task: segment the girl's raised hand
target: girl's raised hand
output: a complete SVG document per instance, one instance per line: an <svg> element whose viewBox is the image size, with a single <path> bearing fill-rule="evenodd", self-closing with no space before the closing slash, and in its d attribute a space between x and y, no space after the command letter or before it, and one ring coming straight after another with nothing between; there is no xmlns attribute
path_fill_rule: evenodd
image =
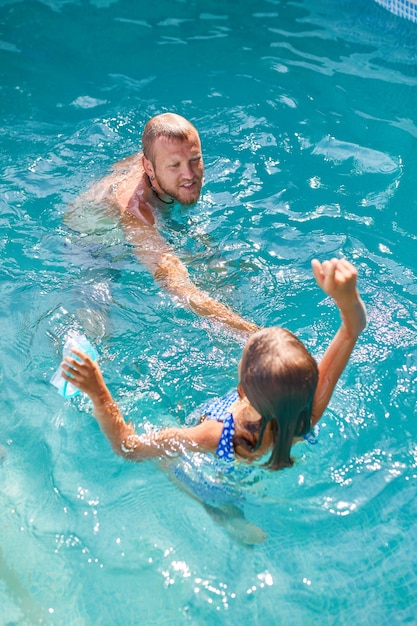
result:
<svg viewBox="0 0 417 626"><path fill-rule="evenodd" d="M316 258L312 262L312 267L315 278L318 285L328 296L332 297L336 304L340 310L345 326L353 335L357 336L366 327L366 312L365 307L359 295L356 287L357 281L357 271L355 267L345 259L334 259L324 261L321 264Z"/></svg>
<svg viewBox="0 0 417 626"><path fill-rule="evenodd" d="M323 261L321 264L317 259L313 259L312 264L313 272L317 283L322 290L328 295L333 298L340 308L347 304L349 304L358 298L356 287L357 277L357 271L353 265L345 259L334 259Z"/></svg>

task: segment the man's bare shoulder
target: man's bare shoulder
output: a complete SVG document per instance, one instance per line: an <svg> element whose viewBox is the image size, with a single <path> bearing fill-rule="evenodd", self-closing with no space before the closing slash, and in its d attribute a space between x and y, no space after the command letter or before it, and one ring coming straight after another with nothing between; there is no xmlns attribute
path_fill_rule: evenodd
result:
<svg viewBox="0 0 417 626"><path fill-rule="evenodd" d="M142 168L142 152L138 152L131 155L125 157L114 164L111 169L114 172L123 171L127 172L133 168L137 168L138 167Z"/></svg>
<svg viewBox="0 0 417 626"><path fill-rule="evenodd" d="M107 203L116 207L123 212L128 204L129 199L140 182L143 175L142 158L142 154L139 152L128 156L115 163L108 174L94 183L83 193L77 198L75 202L99 204L102 203Z"/></svg>

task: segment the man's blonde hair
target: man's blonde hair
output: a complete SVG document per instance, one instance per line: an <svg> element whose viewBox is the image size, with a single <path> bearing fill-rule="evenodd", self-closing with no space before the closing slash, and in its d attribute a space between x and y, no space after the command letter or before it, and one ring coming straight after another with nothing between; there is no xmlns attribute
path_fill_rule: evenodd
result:
<svg viewBox="0 0 417 626"><path fill-rule="evenodd" d="M145 157L155 166L155 160L154 145L157 138L162 137L184 141L188 140L192 134L196 133L198 137L197 129L185 118L175 113L165 113L152 117L146 124L142 136L142 150Z"/></svg>

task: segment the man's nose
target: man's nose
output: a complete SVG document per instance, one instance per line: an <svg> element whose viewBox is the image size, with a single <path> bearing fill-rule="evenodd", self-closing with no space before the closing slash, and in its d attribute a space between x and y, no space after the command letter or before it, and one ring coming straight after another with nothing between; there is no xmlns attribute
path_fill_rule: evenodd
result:
<svg viewBox="0 0 417 626"><path fill-rule="evenodd" d="M192 166L193 165L188 162L184 162L181 169L181 173L184 178L190 179L194 177L194 172Z"/></svg>

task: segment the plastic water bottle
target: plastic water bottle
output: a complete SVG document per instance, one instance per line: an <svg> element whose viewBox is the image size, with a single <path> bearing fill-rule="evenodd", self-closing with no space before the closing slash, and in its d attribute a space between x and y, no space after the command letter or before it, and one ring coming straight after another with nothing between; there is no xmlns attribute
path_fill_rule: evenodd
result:
<svg viewBox="0 0 417 626"><path fill-rule="evenodd" d="M63 359L64 361L66 356L71 356L74 358L78 358L72 352L73 348L77 349L87 355L93 360L97 360L98 356L97 352L85 336L81 333L74 330L70 330L67 335L63 350ZM50 383L57 388L59 394L65 398L70 398L74 397L80 393L80 390L62 377L62 370L61 365L50 379Z"/></svg>

